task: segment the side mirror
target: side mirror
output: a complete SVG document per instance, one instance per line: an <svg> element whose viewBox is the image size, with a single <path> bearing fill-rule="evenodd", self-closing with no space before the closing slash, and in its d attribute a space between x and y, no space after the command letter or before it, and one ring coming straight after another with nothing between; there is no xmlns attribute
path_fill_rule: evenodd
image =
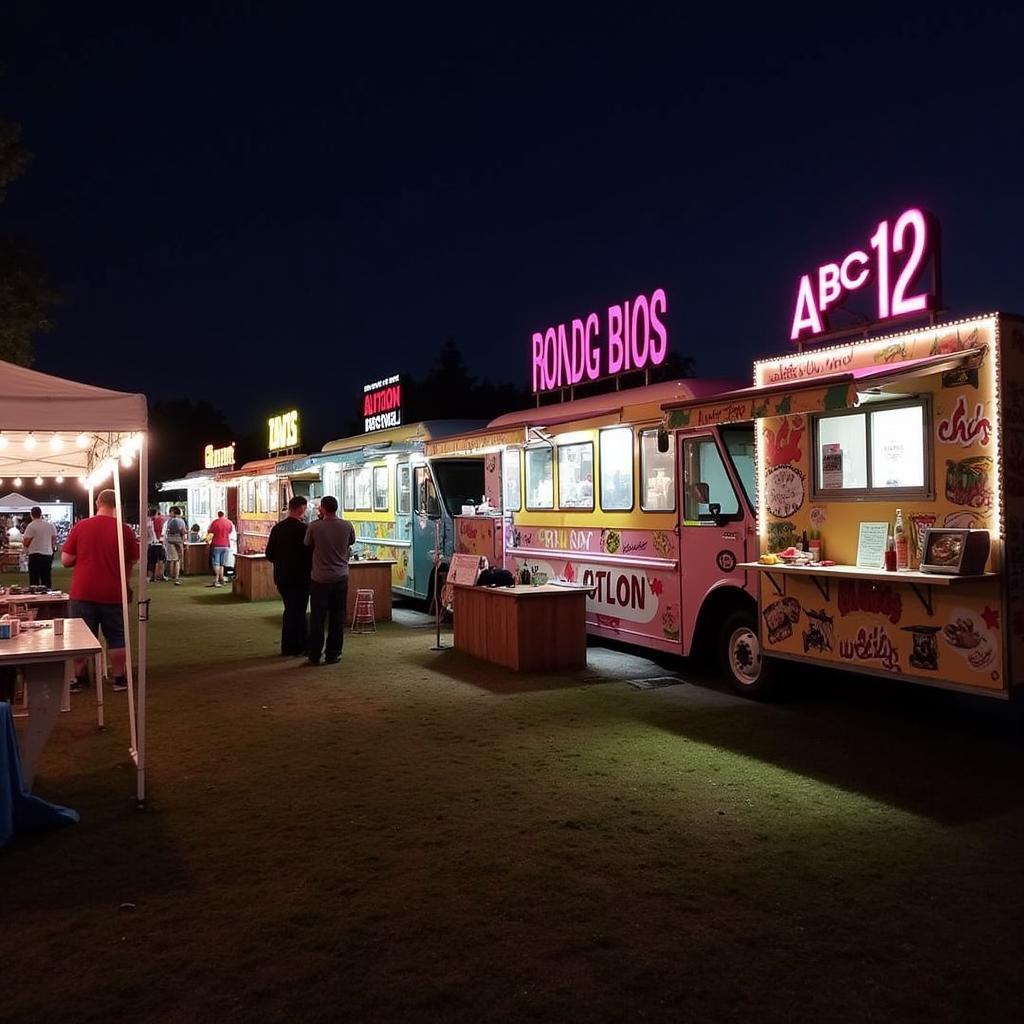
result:
<svg viewBox="0 0 1024 1024"><path fill-rule="evenodd" d="M664 425L660 424L658 428L657 437L657 448L660 453L668 453L670 446L670 436Z"/></svg>

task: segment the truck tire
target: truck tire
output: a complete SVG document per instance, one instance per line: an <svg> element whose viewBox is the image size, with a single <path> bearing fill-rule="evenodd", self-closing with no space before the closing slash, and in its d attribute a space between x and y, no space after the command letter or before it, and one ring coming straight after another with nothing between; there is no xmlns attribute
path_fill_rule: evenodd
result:
<svg viewBox="0 0 1024 1024"><path fill-rule="evenodd" d="M752 611L738 610L727 615L720 633L719 646L721 671L737 692L744 696L756 699L764 699L772 695L775 688L775 676L771 660L763 658L758 637L756 616Z"/></svg>

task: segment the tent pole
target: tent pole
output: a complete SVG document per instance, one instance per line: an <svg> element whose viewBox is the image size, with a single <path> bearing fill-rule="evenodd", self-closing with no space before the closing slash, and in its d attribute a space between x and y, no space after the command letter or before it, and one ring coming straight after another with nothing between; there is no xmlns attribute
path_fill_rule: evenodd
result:
<svg viewBox="0 0 1024 1024"><path fill-rule="evenodd" d="M133 761L137 761L136 715L135 717L130 621L128 610L128 582L124 546L122 497L120 482L119 464L115 459L113 470L113 479L115 494L115 512L119 570L121 586L121 603L124 622L125 644L125 668L128 686L128 695L130 734L130 751Z"/></svg>
<svg viewBox="0 0 1024 1024"><path fill-rule="evenodd" d="M137 799L140 805L144 802L145 796L146 691L148 638L148 618L149 612L147 558L141 556L143 530L141 524L143 516L148 514L148 437L143 433L141 444L137 453L139 485L140 551L138 567L138 684L136 708L137 725L136 732Z"/></svg>

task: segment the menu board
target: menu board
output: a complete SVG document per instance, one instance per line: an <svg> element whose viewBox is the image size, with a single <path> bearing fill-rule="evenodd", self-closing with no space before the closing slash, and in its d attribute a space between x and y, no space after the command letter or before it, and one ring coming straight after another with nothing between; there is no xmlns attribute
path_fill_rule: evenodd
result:
<svg viewBox="0 0 1024 1024"><path fill-rule="evenodd" d="M446 582L450 584L471 586L475 585L480 571L481 556L475 554L454 554L451 558Z"/></svg>
<svg viewBox="0 0 1024 1024"><path fill-rule="evenodd" d="M860 522L856 564L859 567L883 569L885 566L885 553L889 532L889 525L885 522Z"/></svg>

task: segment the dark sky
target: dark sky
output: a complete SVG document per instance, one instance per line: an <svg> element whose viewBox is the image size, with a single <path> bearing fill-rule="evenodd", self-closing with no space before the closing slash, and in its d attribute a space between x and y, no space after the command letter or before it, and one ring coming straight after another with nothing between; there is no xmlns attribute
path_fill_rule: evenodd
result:
<svg viewBox="0 0 1024 1024"><path fill-rule="evenodd" d="M700 375L749 377L751 359L785 350L798 275L865 242L876 222L915 204L930 208L943 224L946 305L955 312L1024 311L1024 283L1018 251L1024 235L1021 17L996 8L887 6L837 5L838 14L761 4L754 14L726 4L701 14L616 5L614 16L558 16L550 8L437 8L371 18L341 4L208 4L216 13L188 14L166 5L55 4L37 1L8 7L0 42L8 73L0 82L0 116L20 120L36 160L0 209L0 230L23 231L38 244L67 303L57 313L59 328L38 344L38 368L156 397L208 398L223 407L238 430L255 428L268 413L298 404L319 441L334 435L364 382L398 371L423 373L447 335L458 340L474 373L527 383L530 332L663 286L668 294L671 347L696 357Z"/></svg>

